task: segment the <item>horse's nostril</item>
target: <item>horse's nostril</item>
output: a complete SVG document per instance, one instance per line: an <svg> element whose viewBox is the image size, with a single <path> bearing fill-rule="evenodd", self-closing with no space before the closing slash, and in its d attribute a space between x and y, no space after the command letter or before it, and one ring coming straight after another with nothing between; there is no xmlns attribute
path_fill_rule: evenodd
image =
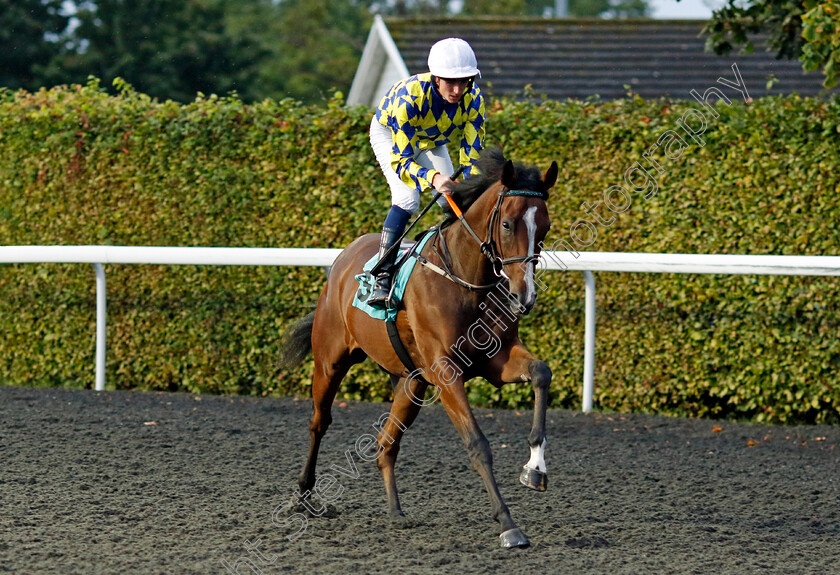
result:
<svg viewBox="0 0 840 575"><path fill-rule="evenodd" d="M527 297L523 298L519 298L520 307L524 309L523 315L527 315L531 310L535 303L535 297Z"/></svg>
<svg viewBox="0 0 840 575"><path fill-rule="evenodd" d="M516 315L523 316L529 314L535 302L535 298L530 298L517 293L511 293L510 304L511 311Z"/></svg>

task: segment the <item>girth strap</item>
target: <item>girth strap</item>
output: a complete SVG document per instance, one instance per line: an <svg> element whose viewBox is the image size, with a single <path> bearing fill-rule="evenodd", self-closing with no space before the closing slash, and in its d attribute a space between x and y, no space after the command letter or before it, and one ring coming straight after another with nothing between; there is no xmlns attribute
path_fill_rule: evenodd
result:
<svg viewBox="0 0 840 575"><path fill-rule="evenodd" d="M386 320L385 322L389 338L393 348L398 357L410 374L416 371L417 369L406 348L401 340L396 324L396 320ZM421 376L415 378L421 381L427 381Z"/></svg>

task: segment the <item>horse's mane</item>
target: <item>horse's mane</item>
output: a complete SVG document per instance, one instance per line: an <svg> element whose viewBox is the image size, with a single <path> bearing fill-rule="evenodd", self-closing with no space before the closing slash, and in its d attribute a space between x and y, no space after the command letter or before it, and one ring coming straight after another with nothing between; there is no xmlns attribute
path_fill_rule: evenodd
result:
<svg viewBox="0 0 840 575"><path fill-rule="evenodd" d="M467 179L454 185L451 194L453 199L464 214L480 196L491 186L501 179L504 166L507 161L503 154L501 148L496 147L483 150L476 165L478 172ZM545 199L548 199L548 191L545 187L541 173L536 167L527 167L514 162L514 189L537 191L543 193ZM445 211L446 217L440 228L446 227L458 219L448 207Z"/></svg>

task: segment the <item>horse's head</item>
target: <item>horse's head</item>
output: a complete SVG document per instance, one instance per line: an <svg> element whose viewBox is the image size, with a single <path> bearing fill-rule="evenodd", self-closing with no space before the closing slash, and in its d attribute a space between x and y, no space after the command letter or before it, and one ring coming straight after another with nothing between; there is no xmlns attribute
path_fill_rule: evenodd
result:
<svg viewBox="0 0 840 575"><path fill-rule="evenodd" d="M454 187L453 198L466 214L474 237L481 243L481 249L496 276L507 279L512 299L510 308L519 314L528 314L536 301L535 268L540 251L540 244L544 239L550 226L546 204L549 189L554 186L558 173L558 166L554 161L544 175L538 169L524 167L505 159L500 149L484 150L478 164L479 174ZM455 215L451 213L444 226L455 221Z"/></svg>
<svg viewBox="0 0 840 575"><path fill-rule="evenodd" d="M496 203L488 227L492 238L491 257L495 271L500 275L507 278L512 299L511 308L519 313L528 314L536 301L535 267L540 254L540 245L546 237L550 224L546 203L549 189L554 186L558 173L557 163L553 162L544 175L534 168L522 168L506 160L498 186Z"/></svg>

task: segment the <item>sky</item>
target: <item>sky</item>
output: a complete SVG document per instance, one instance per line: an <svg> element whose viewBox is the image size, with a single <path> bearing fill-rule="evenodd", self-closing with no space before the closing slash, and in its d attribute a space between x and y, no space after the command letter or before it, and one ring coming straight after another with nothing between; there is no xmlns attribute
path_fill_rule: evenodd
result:
<svg viewBox="0 0 840 575"><path fill-rule="evenodd" d="M675 0L648 0L648 3L651 7L652 17L660 19L707 19L711 17L712 10L725 4L727 2L720 0L681 0L678 2Z"/></svg>

